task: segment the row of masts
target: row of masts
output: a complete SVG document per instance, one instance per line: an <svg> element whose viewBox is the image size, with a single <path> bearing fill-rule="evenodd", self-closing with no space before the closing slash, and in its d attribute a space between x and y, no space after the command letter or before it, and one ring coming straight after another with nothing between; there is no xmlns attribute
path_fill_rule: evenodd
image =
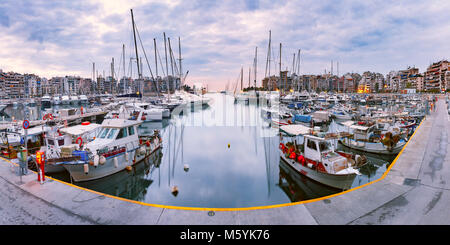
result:
<svg viewBox="0 0 450 245"><path fill-rule="evenodd" d="M271 40L271 30L269 30L269 38L268 49L265 68L265 72L264 77L268 79L268 89L273 91L272 83L273 81L271 77L271 72L272 52L273 52ZM296 57L296 53L293 54L292 69L292 75L296 75L300 74L300 59L301 49L299 49ZM257 87L256 82L257 84L257 51L258 47L255 47L255 55L253 60L254 80L254 86L255 92ZM279 79L282 79L282 43L280 43L279 50ZM240 89L242 92L244 88L243 79L243 67L241 67L240 78ZM248 88L252 87L251 86L250 82L251 80L251 67L249 67ZM284 86L286 89L287 81L287 77L286 75ZM234 93L236 93L237 86L236 84ZM226 90L229 88L227 83ZM287 71L287 66L286 69Z"/></svg>
<svg viewBox="0 0 450 245"><path fill-rule="evenodd" d="M165 31L163 34L164 39L165 61L165 67L163 67L156 42L156 38L153 39L154 49L154 57L156 72L156 77L154 76L138 30L134 19L133 10L130 8L132 22L135 57L130 57L130 62L128 66L128 76L127 76L125 67L125 44L122 45L122 49L121 62L119 62L119 70L116 74L115 69L114 56L111 61L111 73L112 81L115 81L115 78L118 78L121 71L121 64L122 66L124 83L124 88L128 88L130 84L127 84L128 78L131 79L133 72L132 73L133 60L136 60L138 81L142 82L143 78L143 58L139 56L137 39L138 39L149 71L151 79L155 81L156 91L160 96L159 85L161 78L158 73L158 57L163 75L167 78L167 92L170 97L169 70L168 58L170 55L170 62L172 77L172 81L176 76L180 82L180 87L183 86L187 75L189 71L185 73L183 78L181 51L181 40L178 36L178 65L172 49L170 38L166 36ZM95 68L95 62L93 62L92 71L93 81L95 81L98 76L98 72ZM142 94L143 86L140 86L141 91L138 91ZM173 88L175 89L176 85L174 84Z"/></svg>

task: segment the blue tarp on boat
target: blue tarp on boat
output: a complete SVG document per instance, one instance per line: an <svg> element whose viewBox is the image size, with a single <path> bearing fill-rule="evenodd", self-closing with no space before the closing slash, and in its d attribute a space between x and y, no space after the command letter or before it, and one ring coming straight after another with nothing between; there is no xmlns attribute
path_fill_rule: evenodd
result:
<svg viewBox="0 0 450 245"><path fill-rule="evenodd" d="M311 122L312 117L309 115L294 115L293 119L294 123L296 121L300 122L307 123Z"/></svg>

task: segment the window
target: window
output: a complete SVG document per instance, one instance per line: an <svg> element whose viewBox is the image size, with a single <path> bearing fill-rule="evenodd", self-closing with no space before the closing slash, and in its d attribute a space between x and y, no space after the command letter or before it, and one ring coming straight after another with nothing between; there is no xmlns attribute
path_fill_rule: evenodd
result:
<svg viewBox="0 0 450 245"><path fill-rule="evenodd" d="M108 128L103 128L99 135L99 139L100 138L104 139L108 133L110 129Z"/></svg>
<svg viewBox="0 0 450 245"><path fill-rule="evenodd" d="M318 150L317 149L315 142L308 139L307 143L307 147L314 150Z"/></svg>
<svg viewBox="0 0 450 245"><path fill-rule="evenodd" d="M319 148L321 152L325 151L329 149L330 149L330 145L329 142L320 142L319 144Z"/></svg>
<svg viewBox="0 0 450 245"><path fill-rule="evenodd" d="M119 133L116 139L120 139L121 138L127 137L127 128L124 128L120 129Z"/></svg>
<svg viewBox="0 0 450 245"><path fill-rule="evenodd" d="M117 131L117 129L111 129L107 137L108 139L112 139L113 138Z"/></svg>
<svg viewBox="0 0 450 245"><path fill-rule="evenodd" d="M65 145L64 144L64 139L59 139L58 141L58 145L61 146Z"/></svg>
<svg viewBox="0 0 450 245"><path fill-rule="evenodd" d="M48 145L54 145L54 140L48 139Z"/></svg>
<svg viewBox="0 0 450 245"><path fill-rule="evenodd" d="M132 126L128 127L128 134L131 135L129 136L134 135L134 128L135 127Z"/></svg>

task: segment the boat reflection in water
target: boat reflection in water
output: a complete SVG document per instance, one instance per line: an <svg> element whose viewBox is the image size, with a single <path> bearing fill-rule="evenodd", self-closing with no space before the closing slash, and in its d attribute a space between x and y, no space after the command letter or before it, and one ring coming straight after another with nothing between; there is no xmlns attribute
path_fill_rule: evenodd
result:
<svg viewBox="0 0 450 245"><path fill-rule="evenodd" d="M322 184L306 177L298 173L294 170L286 163L280 159L279 168L279 179L278 186L282 189L292 202L297 202L321 197L341 192L342 191Z"/></svg>
<svg viewBox="0 0 450 245"><path fill-rule="evenodd" d="M138 201L144 201L148 189L153 182L152 173L153 175L154 170L159 168L161 163L162 155L163 155L160 148L156 152L133 166L131 171L124 170L112 175L100 179L84 182L77 183L78 186L90 189L107 194Z"/></svg>

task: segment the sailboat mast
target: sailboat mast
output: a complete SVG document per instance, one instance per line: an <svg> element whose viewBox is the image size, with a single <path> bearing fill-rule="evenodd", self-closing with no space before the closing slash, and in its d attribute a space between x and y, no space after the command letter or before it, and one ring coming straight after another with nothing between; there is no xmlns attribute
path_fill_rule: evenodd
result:
<svg viewBox="0 0 450 245"><path fill-rule="evenodd" d="M280 42L280 51L279 58L280 56L279 61L279 65L280 79L280 86L282 82L281 78L282 79L281 63L281 53L282 45ZM285 88L283 85L283 90L284 92Z"/></svg>
<svg viewBox="0 0 450 245"><path fill-rule="evenodd" d="M158 76L158 72L157 57L156 44L156 40L154 37L153 41L154 39L154 49L155 59L156 75L156 79Z"/></svg>
<svg viewBox="0 0 450 245"><path fill-rule="evenodd" d="M256 92L256 88L257 72L257 46L255 49L254 67L254 86Z"/></svg>
<svg viewBox="0 0 450 245"><path fill-rule="evenodd" d="M112 57L111 70L111 76L112 78L110 84L110 91L112 95L113 91L111 90L113 90L114 74L114 57Z"/></svg>
<svg viewBox="0 0 450 245"><path fill-rule="evenodd" d="M137 44L136 40L135 25L133 13L133 11L134 10L130 9L131 13L133 29L134 43L135 45L136 59L138 71L138 79L142 78L141 77L141 74L138 52Z"/></svg>
<svg viewBox="0 0 450 245"><path fill-rule="evenodd" d="M271 30L269 30L269 39L268 56L268 67L269 87L268 85L269 90L272 90L273 89L271 85L272 84L271 81L270 76L271 60Z"/></svg>
<svg viewBox="0 0 450 245"><path fill-rule="evenodd" d="M172 77L174 76L174 72L173 61L172 52L170 38L168 38L169 51L170 61L171 65Z"/></svg>
<svg viewBox="0 0 450 245"><path fill-rule="evenodd" d="M180 37L178 37L179 49L179 72L180 82L180 86L184 85L182 83L182 68L181 61L182 63L181 52L181 44Z"/></svg>
<svg viewBox="0 0 450 245"><path fill-rule="evenodd" d="M169 101L170 95L170 88L168 78L168 67L167 54L167 50L166 39L165 32L163 32L164 39L165 55L166 69L167 81L167 85L168 99Z"/></svg>
<svg viewBox="0 0 450 245"><path fill-rule="evenodd" d="M248 82L248 88L250 88L250 84L251 74L251 67L249 67L249 71Z"/></svg>
<svg viewBox="0 0 450 245"><path fill-rule="evenodd" d="M243 67L241 67L241 92L243 89Z"/></svg>

